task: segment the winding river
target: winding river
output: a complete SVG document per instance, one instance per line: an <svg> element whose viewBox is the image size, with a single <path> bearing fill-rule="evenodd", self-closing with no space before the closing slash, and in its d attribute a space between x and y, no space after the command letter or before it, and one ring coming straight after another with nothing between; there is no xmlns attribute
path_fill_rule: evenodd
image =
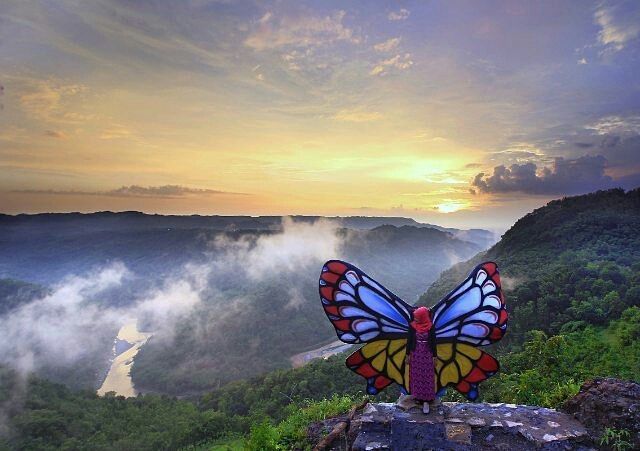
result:
<svg viewBox="0 0 640 451"><path fill-rule="evenodd" d="M122 326L114 343L113 353L114 357L107 375L101 387L98 389L97 394L101 396L109 392L114 392L118 395L129 397L135 397L137 393L134 387L131 377L130 372L134 357L138 352L141 347L145 344L152 334L138 331L136 321ZM124 348L123 352L120 348Z"/></svg>

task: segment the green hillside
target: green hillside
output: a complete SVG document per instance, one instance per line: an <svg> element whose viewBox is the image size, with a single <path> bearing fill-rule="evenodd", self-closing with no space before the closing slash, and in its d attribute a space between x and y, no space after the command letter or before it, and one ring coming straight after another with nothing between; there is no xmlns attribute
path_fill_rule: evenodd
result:
<svg viewBox="0 0 640 451"><path fill-rule="evenodd" d="M0 448L26 450L61 449L212 450L214 446L228 444L242 450L248 438L249 449L273 450L304 446L304 436L307 424L344 411L363 397L364 381L345 367L343 355L318 361L296 370L279 370L253 379L231 383L192 402L162 396L148 395L130 398L108 396L103 399L88 391L75 392L63 386L31 377L25 384L11 372L0 367L0 413L6 416L8 429L0 430ZM588 326L581 331L552 337L533 332L523 351L501 354L502 372L481 386L482 401L522 403L555 407L576 393L582 381L593 376L612 376L637 380L637 370L640 365L640 308L632 307L606 328ZM378 394L378 400L393 400L398 394L391 390Z"/></svg>
<svg viewBox="0 0 640 451"><path fill-rule="evenodd" d="M626 192L616 189L553 201L518 220L496 245L468 261L456 265L444 272L441 276L419 300L419 304L431 305L456 286L474 265L483 260L494 260L499 265L510 315L509 328L505 343L517 344L524 340L526 332L535 329L551 334L578 330L588 325L606 325L610 320L618 318L626 308L640 305L640 189Z"/></svg>

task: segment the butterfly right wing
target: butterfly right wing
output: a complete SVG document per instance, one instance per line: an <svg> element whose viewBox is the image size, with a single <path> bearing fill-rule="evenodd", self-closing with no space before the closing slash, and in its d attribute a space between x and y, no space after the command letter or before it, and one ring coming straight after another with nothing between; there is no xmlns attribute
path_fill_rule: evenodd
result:
<svg viewBox="0 0 640 451"><path fill-rule="evenodd" d="M330 260L323 267L319 282L319 291L325 313L333 325L340 340L350 344L366 343L378 340L406 338L409 331L413 308L354 266L348 263L336 260Z"/></svg>
<svg viewBox="0 0 640 451"><path fill-rule="evenodd" d="M478 398L478 384L496 373L500 369L496 358L476 347L494 343L502 338L506 330L508 317L498 269L494 262L485 262L475 267L466 279L432 308L434 325L432 335L436 348L435 370L438 391L441 395L447 387L452 387L471 400Z"/></svg>
<svg viewBox="0 0 640 451"><path fill-rule="evenodd" d="M440 343L461 341L474 346L483 346L494 343L500 340L506 331L508 316L501 286L500 277L496 264L492 262L485 262L475 267L465 280L431 309L433 313L433 332L436 344Z"/></svg>
<svg viewBox="0 0 640 451"><path fill-rule="evenodd" d="M482 351L476 347L462 342L436 343L435 371L436 375L437 391L442 395L447 387L452 387L473 402L478 396L478 384L496 373L499 369L498 361L488 353Z"/></svg>

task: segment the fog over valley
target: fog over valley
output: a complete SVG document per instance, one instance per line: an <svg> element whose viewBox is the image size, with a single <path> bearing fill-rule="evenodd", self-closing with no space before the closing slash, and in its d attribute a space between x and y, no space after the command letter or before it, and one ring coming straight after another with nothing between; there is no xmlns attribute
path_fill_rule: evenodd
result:
<svg viewBox="0 0 640 451"><path fill-rule="evenodd" d="M102 385L114 358L113 342L122 326L136 325L140 332L153 335L146 344L137 344L135 357L127 361L136 390L189 395L232 380L290 366L292 356L327 344L336 339L318 303L317 278L323 261L338 257L360 264L408 302L414 302L445 269L489 246L494 236L487 231L445 229L398 218L208 218L170 217L124 214L9 216L0 218L0 308L3 339L0 345L0 360L26 374L34 372L76 387L96 389Z"/></svg>

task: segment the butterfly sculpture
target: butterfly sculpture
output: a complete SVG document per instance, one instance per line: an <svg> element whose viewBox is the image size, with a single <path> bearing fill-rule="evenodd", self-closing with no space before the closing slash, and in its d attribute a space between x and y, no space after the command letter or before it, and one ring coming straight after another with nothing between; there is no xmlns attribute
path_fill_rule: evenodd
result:
<svg viewBox="0 0 640 451"><path fill-rule="evenodd" d="M505 332L508 318L496 263L488 262L478 265L461 284L430 309L412 307L352 264L332 259L323 266L319 282L319 290L323 308L342 342L353 344L366 344L347 358L346 363L349 368L367 380L367 392L374 395L395 381L404 391L413 395L431 385L439 397L451 386L470 400L478 398L478 384L497 372L500 367L496 359L478 348L500 341Z"/></svg>

